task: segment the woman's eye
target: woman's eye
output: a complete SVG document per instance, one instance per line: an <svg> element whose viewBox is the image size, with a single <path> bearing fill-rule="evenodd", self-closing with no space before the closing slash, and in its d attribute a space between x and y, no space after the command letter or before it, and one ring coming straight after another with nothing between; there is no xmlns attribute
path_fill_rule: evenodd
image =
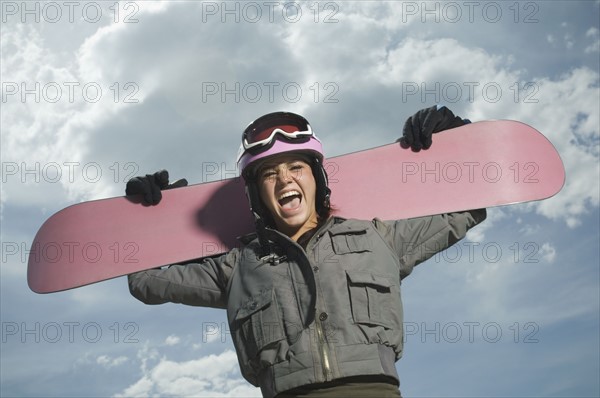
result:
<svg viewBox="0 0 600 398"><path fill-rule="evenodd" d="M296 178L300 178L301 177L304 170L304 165L300 164L294 164L290 166L289 170L292 175Z"/></svg>
<svg viewBox="0 0 600 398"><path fill-rule="evenodd" d="M274 178L276 176L276 172L273 170L267 170L262 173L262 178L265 179Z"/></svg>

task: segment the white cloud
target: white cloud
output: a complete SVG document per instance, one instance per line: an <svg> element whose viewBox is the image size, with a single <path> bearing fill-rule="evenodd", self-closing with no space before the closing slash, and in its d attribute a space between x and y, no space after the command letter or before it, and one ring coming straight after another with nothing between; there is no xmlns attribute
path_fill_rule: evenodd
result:
<svg viewBox="0 0 600 398"><path fill-rule="evenodd" d="M541 229L540 225L525 224L524 226L519 229L519 233L526 236L533 236L539 233Z"/></svg>
<svg viewBox="0 0 600 398"><path fill-rule="evenodd" d="M600 32L597 27L590 27L586 32L586 36L588 37L597 38Z"/></svg>
<svg viewBox="0 0 600 398"><path fill-rule="evenodd" d="M98 42L117 40L129 29L138 28L138 24L117 23L107 24L110 20L105 18L98 23L84 24L83 34L75 35L69 31L73 24L66 23L53 25L47 37L44 24L18 24L13 17L8 25L3 26L1 74L3 78L2 107L2 138L3 172L2 201L40 206L52 202L76 201L109 196L110 183L116 179L114 158L110 160L100 159L95 148L89 142L97 127L116 117L121 111L133 109L137 105L124 102L128 94L139 103L143 102L147 94L153 91L155 79L138 72L134 77L125 71L109 67L98 61L103 58L101 52L93 53ZM145 14L152 15L166 11L168 2L136 4L135 15L143 20ZM72 52L55 51L58 46L51 38L57 32L65 36L70 36L69 45L80 42L77 50ZM121 11L125 11L121 23L132 9L121 5ZM102 15L112 15L107 6Z"/></svg>
<svg viewBox="0 0 600 398"><path fill-rule="evenodd" d="M585 48L584 51L587 54L596 53L600 52L600 32L597 28L593 27L591 27L586 33L586 37L587 37L591 38L592 42L592 43Z"/></svg>
<svg viewBox="0 0 600 398"><path fill-rule="evenodd" d="M232 351L228 350L216 355L211 355L194 360L178 362L162 358L153 367L147 368L142 367L143 374L139 379L120 393L114 396L118 397L145 396L183 396L206 397L248 397L252 396L261 397L260 390L250 385L239 376L238 364L236 354ZM144 359L144 353L139 355Z"/></svg>
<svg viewBox="0 0 600 398"><path fill-rule="evenodd" d="M107 369L111 369L110 368L119 366L123 364L129 360L128 358L124 356L120 356L115 358L113 358L107 355L102 355L98 357L97 356L96 363L102 366Z"/></svg>
<svg viewBox="0 0 600 398"><path fill-rule="evenodd" d="M125 389L122 394L116 394L115 397L145 397L149 396L149 392L153 387L153 381L144 376L139 380L132 385Z"/></svg>
<svg viewBox="0 0 600 398"><path fill-rule="evenodd" d="M229 332L223 329L224 324L219 325L215 324L211 324L211 325L203 327L203 331L202 336L203 342L208 343L213 343L219 341L223 341L224 336Z"/></svg>
<svg viewBox="0 0 600 398"><path fill-rule="evenodd" d="M540 249L540 255L545 262L550 263L554 262L554 261L556 257L556 250L554 246L547 242L543 243Z"/></svg>
<svg viewBox="0 0 600 398"><path fill-rule="evenodd" d="M567 34L564 36L564 40L566 48L569 49L573 48L575 42L571 34Z"/></svg>
<svg viewBox="0 0 600 398"><path fill-rule="evenodd" d="M60 198L66 193L69 200L102 196L104 190L99 181L97 162L89 161L90 149L86 144L88 133L93 126L114 115L116 108L110 97L110 84L86 75L75 68L72 59L66 65L44 46L44 40L35 29L27 25L19 25L12 29L3 30L2 45L9 48L3 55L2 70L3 82L14 94L3 92L3 124L2 129L3 167L10 167L5 178L2 201L9 200L18 203L45 204L51 197ZM108 165L102 165L99 172L107 172Z"/></svg>
<svg viewBox="0 0 600 398"><path fill-rule="evenodd" d="M173 335L169 335L165 340L165 344L168 346L171 346L179 344L181 340L178 336Z"/></svg>
<svg viewBox="0 0 600 398"><path fill-rule="evenodd" d="M485 221L467 232L466 239L475 242L480 243L484 241L486 232L492 230L495 225L501 220L507 216L505 209L507 208L497 208L493 208L487 209L487 216Z"/></svg>

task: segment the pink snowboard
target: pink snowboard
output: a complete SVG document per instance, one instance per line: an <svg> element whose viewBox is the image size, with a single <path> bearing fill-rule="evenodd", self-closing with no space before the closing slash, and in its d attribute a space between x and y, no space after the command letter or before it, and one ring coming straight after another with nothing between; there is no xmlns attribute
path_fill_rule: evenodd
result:
<svg viewBox="0 0 600 398"><path fill-rule="evenodd" d="M485 121L435 134L431 149L415 153L393 144L332 158L326 162L332 193L332 203L336 208L338 217L399 219L545 199L559 192L563 185L565 177L562 161L552 144L541 134L527 125L512 121ZM121 197L80 203L57 212L42 225L33 242L28 265L28 282L31 289L39 293L56 292L93 283L142 270L222 253L237 245L236 237L253 231L253 224L241 179L237 178L164 191L160 205L150 207L141 205L138 198Z"/></svg>

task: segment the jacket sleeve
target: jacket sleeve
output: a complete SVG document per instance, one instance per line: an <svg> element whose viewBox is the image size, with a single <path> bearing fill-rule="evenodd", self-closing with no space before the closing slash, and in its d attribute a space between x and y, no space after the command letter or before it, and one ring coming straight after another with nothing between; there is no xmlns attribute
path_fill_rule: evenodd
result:
<svg viewBox="0 0 600 398"><path fill-rule="evenodd" d="M146 304L160 304L168 302L178 303L195 306L202 306L218 308L225 308L227 303L226 290L227 283L237 261L238 251L235 249L225 254L214 258L206 258L202 262L179 265L172 265L167 268L147 270L128 275L129 288L132 295Z"/></svg>
<svg viewBox="0 0 600 398"><path fill-rule="evenodd" d="M437 253L444 250L466 236L467 231L484 220L487 214L486 209L479 209L462 212L445 214L403 220L389 221L374 220L375 227L399 258L401 279L408 276L416 265L428 259Z"/></svg>

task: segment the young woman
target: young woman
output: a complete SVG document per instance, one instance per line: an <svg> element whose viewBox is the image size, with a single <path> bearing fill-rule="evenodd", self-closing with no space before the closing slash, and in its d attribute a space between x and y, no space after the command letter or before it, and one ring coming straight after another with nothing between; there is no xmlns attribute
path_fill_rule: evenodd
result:
<svg viewBox="0 0 600 398"><path fill-rule="evenodd" d="M304 118L293 113L277 112L259 118L244 130L238 163L246 183L250 206L256 218L257 233L241 247L215 258L208 258L196 263L140 272L129 276L130 292L147 305L171 302L227 309L228 320L242 375L252 384L260 387L264 397L317 396L399 397L399 379L394 363L402 356L403 340L401 282L415 266L464 237L468 230L486 218L485 209L396 221L342 219L332 215L321 144ZM402 143L416 150L431 145L431 133L464 124L446 108L431 107L418 112L406 122ZM133 178L128 184L127 193L144 193L152 203L152 193L160 200L159 188L166 186L165 173Z"/></svg>

